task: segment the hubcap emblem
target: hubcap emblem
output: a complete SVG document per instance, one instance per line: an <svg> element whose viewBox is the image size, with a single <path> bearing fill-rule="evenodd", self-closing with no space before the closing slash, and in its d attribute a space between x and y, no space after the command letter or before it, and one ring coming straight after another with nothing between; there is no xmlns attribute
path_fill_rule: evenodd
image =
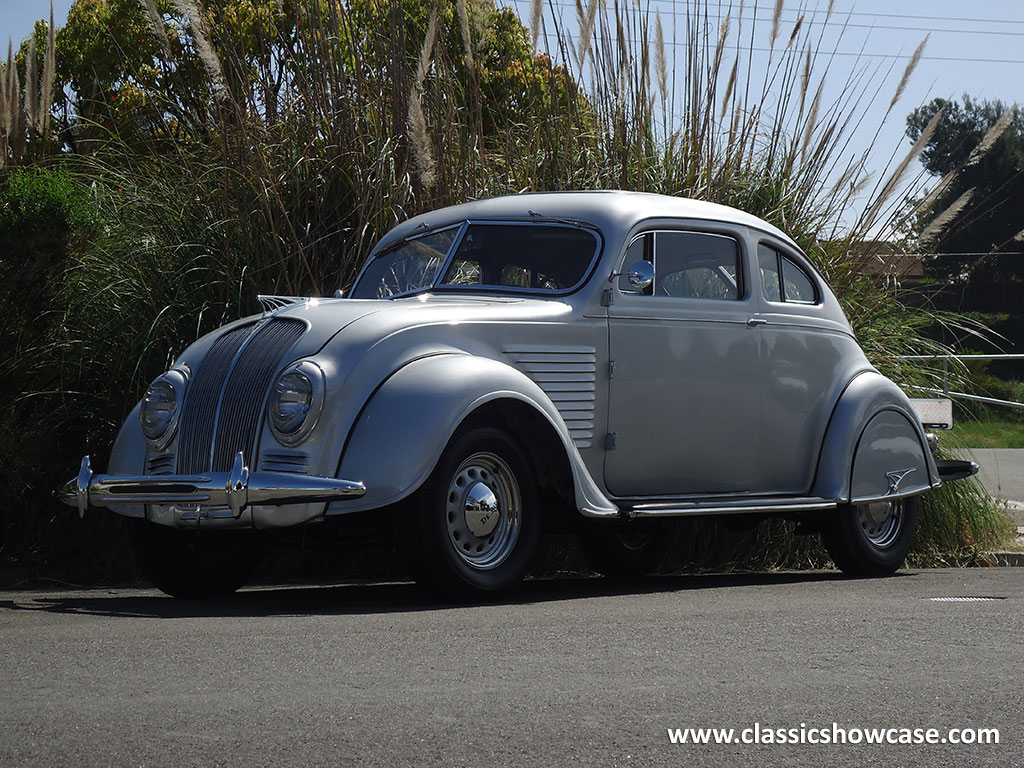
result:
<svg viewBox="0 0 1024 768"><path fill-rule="evenodd" d="M484 537L489 535L496 527L499 520L500 512L496 496L485 483L477 482L468 490L465 500L465 518L467 527L476 537Z"/></svg>

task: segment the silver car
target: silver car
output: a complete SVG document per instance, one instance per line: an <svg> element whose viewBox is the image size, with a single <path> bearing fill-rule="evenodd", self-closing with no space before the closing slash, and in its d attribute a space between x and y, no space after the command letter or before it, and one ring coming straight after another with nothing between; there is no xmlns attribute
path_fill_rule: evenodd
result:
<svg viewBox="0 0 1024 768"><path fill-rule="evenodd" d="M786 516L820 532L838 567L851 574L884 575L899 569L912 542L918 495L977 467L933 460L928 437L905 394L866 360L834 294L790 237L744 211L692 200L622 191L516 195L473 202L417 216L392 229L375 247L346 298L263 297L266 312L228 325L196 341L153 383L117 435L106 474L94 474L87 456L64 496L82 512L97 505L138 520L132 530L141 565L160 589L184 597L226 593L245 583L256 563L251 530L328 524L339 519L378 522L399 542L419 577L459 595L477 597L505 593L527 574L543 529L570 525L597 571L620 576L651 571L665 553L664 520L688 515Z"/></svg>

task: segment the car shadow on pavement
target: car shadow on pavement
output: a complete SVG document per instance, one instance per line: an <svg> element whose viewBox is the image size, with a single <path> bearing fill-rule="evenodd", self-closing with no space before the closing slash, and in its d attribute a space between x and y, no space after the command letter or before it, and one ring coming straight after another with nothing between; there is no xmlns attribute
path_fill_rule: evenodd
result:
<svg viewBox="0 0 1024 768"><path fill-rule="evenodd" d="M0 602L0 609L119 617L178 618L326 615L347 615L464 609L481 605L516 605L628 595L663 594L696 590L721 589L850 580L839 572L766 573L658 576L629 582L618 582L596 577L569 577L527 580L515 593L500 601L474 604L447 602L413 583L353 583L307 586L258 586L245 589L228 597L208 600L174 599L154 589L129 589L64 592L26 592L23 597L9 591ZM904 572L899 577L913 574Z"/></svg>

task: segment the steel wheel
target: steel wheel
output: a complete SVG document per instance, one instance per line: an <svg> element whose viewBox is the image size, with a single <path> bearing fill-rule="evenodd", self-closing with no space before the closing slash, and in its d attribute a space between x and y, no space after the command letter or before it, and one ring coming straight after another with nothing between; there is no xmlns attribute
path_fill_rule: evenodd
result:
<svg viewBox="0 0 1024 768"><path fill-rule="evenodd" d="M456 435L449 444L430 478L420 491L414 540L409 547L419 580L440 587L450 595L463 599L499 595L515 587L527 573L537 549L540 525L532 467L518 443L504 431L488 427L477 427Z"/></svg>
<svg viewBox="0 0 1024 768"><path fill-rule="evenodd" d="M856 508L861 527L868 540L875 546L882 549L889 547L898 539L902 528L905 505L901 499L888 502L881 502L859 505Z"/></svg>
<svg viewBox="0 0 1024 768"><path fill-rule="evenodd" d="M912 545L916 521L917 497L907 497L888 501L841 507L822 530L823 541L836 565L847 574L857 576L883 576L892 574L901 567Z"/></svg>
<svg viewBox="0 0 1024 768"><path fill-rule="evenodd" d="M481 452L468 457L456 471L449 484L446 508L447 530L454 550L463 561L471 567L484 570L497 567L508 558L517 543L522 522L522 502L517 479L508 465L501 457L489 452Z"/></svg>

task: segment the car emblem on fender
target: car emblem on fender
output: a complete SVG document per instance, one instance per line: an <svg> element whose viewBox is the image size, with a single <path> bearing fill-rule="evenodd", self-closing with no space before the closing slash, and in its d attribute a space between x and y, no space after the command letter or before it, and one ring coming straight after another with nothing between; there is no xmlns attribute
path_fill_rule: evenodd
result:
<svg viewBox="0 0 1024 768"><path fill-rule="evenodd" d="M886 475L889 485L888 490L886 495L893 495L898 493L900 484L910 474L916 471L916 467L900 470L887 472Z"/></svg>

